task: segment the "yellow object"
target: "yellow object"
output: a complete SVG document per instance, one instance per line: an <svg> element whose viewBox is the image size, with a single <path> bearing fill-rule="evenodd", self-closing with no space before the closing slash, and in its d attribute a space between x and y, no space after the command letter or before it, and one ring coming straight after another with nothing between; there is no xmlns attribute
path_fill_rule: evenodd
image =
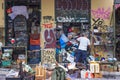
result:
<svg viewBox="0 0 120 80"><path fill-rule="evenodd" d="M93 73L100 73L100 66L98 62L94 61L90 62L90 71Z"/></svg>
<svg viewBox="0 0 120 80"><path fill-rule="evenodd" d="M35 70L36 72L35 76L35 80L46 80L46 69L41 66L36 66Z"/></svg>

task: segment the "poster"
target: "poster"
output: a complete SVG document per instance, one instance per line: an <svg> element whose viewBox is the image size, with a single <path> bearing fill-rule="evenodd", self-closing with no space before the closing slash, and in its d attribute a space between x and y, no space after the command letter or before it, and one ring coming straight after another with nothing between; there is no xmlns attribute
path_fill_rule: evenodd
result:
<svg viewBox="0 0 120 80"><path fill-rule="evenodd" d="M50 64L55 63L56 59L55 61L55 50L53 49L43 49L41 54L42 58L41 57L42 61L41 59L42 63L43 64Z"/></svg>

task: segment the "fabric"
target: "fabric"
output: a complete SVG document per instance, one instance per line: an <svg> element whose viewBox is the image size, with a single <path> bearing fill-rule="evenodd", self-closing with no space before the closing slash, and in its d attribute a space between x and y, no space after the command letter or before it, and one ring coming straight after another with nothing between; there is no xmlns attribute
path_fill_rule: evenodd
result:
<svg viewBox="0 0 120 80"><path fill-rule="evenodd" d="M28 16L27 7L25 6L13 6L12 9L12 13L8 14L9 17L10 15L11 19L13 19L18 15L22 15L26 17L26 19L30 18Z"/></svg>
<svg viewBox="0 0 120 80"><path fill-rule="evenodd" d="M65 43L69 41L69 39L64 35L66 34L62 34L60 38L61 39L65 42Z"/></svg>
<svg viewBox="0 0 120 80"><path fill-rule="evenodd" d="M40 39L36 40L30 38L30 45L40 45Z"/></svg>
<svg viewBox="0 0 120 80"><path fill-rule="evenodd" d="M80 62L86 65L87 68L87 62L88 64L87 59L87 55L88 57L87 52L88 51L81 50L77 50L75 56L75 60L76 64L78 62Z"/></svg>
<svg viewBox="0 0 120 80"><path fill-rule="evenodd" d="M30 34L30 45L40 45L40 34Z"/></svg>
<svg viewBox="0 0 120 80"><path fill-rule="evenodd" d="M38 45L30 45L30 50L40 50L40 46Z"/></svg>
<svg viewBox="0 0 120 80"><path fill-rule="evenodd" d="M90 40L88 38L84 37L81 37L77 38L77 41L81 42L80 43L78 49L87 51L87 46L90 45Z"/></svg>
<svg viewBox="0 0 120 80"><path fill-rule="evenodd" d="M30 34L30 38L34 40L36 40L40 39L40 34Z"/></svg>
<svg viewBox="0 0 120 80"><path fill-rule="evenodd" d="M60 37L60 44L61 48L65 48L66 44Z"/></svg>

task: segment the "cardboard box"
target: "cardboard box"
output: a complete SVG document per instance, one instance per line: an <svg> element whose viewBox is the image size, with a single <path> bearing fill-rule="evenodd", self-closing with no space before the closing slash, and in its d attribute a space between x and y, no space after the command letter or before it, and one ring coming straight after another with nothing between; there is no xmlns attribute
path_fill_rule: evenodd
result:
<svg viewBox="0 0 120 80"><path fill-rule="evenodd" d="M94 73L94 78L102 78L102 73Z"/></svg>

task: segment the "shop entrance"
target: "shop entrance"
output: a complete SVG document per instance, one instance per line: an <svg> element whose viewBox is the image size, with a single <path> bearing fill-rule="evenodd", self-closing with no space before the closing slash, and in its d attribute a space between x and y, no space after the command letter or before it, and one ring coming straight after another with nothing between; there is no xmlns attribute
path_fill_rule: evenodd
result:
<svg viewBox="0 0 120 80"><path fill-rule="evenodd" d="M73 59L69 57L69 54L73 56L75 56L75 51L78 47L79 44L76 42L77 38L80 37L83 32L85 32L89 34L90 34L90 28L89 23L85 23L79 22L80 23L74 22L61 22L63 23L58 22L56 28L56 37L57 41L56 45L57 43L56 54L57 58L56 58L58 62L66 62L73 61L70 59Z"/></svg>
<svg viewBox="0 0 120 80"><path fill-rule="evenodd" d="M6 23L5 27L5 31L6 35L5 36L5 45L8 46L18 47L21 46L27 47L27 51L28 61L29 59L28 63L38 63L40 60L40 32L41 12L40 13L41 6L40 8L41 4L41 0L5 0L5 25ZM14 43L11 43L11 40L15 39ZM35 60L30 56L34 56L36 58ZM30 54L33 53L35 54Z"/></svg>

